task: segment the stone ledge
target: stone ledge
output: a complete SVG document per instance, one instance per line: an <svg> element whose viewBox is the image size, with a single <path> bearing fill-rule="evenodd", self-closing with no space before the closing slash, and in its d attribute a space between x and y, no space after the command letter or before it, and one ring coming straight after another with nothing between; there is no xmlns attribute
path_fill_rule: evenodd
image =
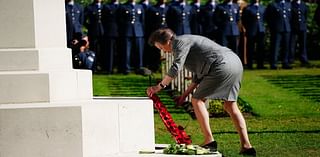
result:
<svg viewBox="0 0 320 157"><path fill-rule="evenodd" d="M63 70L61 71L68 70L72 70L72 63L71 50L67 48L43 48L39 49L31 48L23 48L21 49L0 49L0 71L38 71L38 70L42 71Z"/></svg>
<svg viewBox="0 0 320 157"><path fill-rule="evenodd" d="M71 100L88 100L92 99L92 75L91 71L85 70L68 70L66 71L52 71L48 72L30 71L22 71L4 72L0 72L0 104L20 103L41 102L51 102Z"/></svg>
<svg viewBox="0 0 320 157"><path fill-rule="evenodd" d="M198 155L182 155L168 154L164 154L160 151L158 150L156 151L154 152L156 153L147 154L131 153L116 154L112 155L104 156L107 157L222 157L222 154L219 152L217 152L217 154Z"/></svg>
<svg viewBox="0 0 320 157"><path fill-rule="evenodd" d="M102 99L90 101L76 101L45 103L6 104L0 104L0 144L1 156L10 157L38 157L42 156L51 157L107 157L116 154L129 154L133 152L138 152L138 150L154 150L154 131L153 108L152 101L144 98L131 100L127 98L125 99Z"/></svg>

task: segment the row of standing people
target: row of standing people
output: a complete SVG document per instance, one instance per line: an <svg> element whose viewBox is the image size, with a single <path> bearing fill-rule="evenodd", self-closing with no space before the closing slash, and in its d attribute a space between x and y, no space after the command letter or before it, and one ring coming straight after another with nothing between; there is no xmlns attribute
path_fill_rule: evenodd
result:
<svg viewBox="0 0 320 157"><path fill-rule="evenodd" d="M133 0L129 0L121 5L118 0L111 0L111 2L103 4L101 0L94 0L94 2L83 9L80 5L75 3L71 0L66 0L67 37L68 47L72 42L82 31L82 26L87 27L90 44L90 49L97 52L97 65L103 68L107 73L112 73L114 66L114 59L116 59L118 70L122 73L127 74L133 69L138 73L145 73L143 66L145 66L156 72L160 65L160 51L147 45L144 40L155 30L159 28L168 27L174 31L177 35L188 34L196 34L205 36L231 49L240 56L239 51L239 37L240 33L238 24L240 20L246 31L247 43L247 67L252 68L254 57L257 59L257 68L264 68L263 64L265 60L264 52L265 34L266 29L264 23L268 24L271 34L270 65L271 69L277 69L278 57L282 49L282 62L283 68L287 69L291 68L290 64L293 62L297 39L299 43L300 61L304 64L308 64L306 48L306 26L308 10L304 2L299 0L293 0L292 2L281 0L276 0L272 2L266 7L261 4L259 0L252 0L250 4L241 11L238 4L231 0L225 0L219 4L214 0L208 0L204 5L200 5L200 0L195 0L191 4L187 4L184 0L174 1L168 3L164 0L158 0L156 4L152 5L146 0L142 1L138 4Z"/></svg>
<svg viewBox="0 0 320 157"><path fill-rule="evenodd" d="M246 30L247 44L247 52L248 68L252 68L253 53L256 53L258 68L265 68L263 66L265 47L265 39L266 29L264 26L264 22L266 22L270 33L270 69L277 69L278 58L281 56L282 64L282 68L287 69L292 69L291 65L294 61L296 52L298 51L298 57L302 66L309 66L309 61L307 53L307 24L310 11L306 3L301 0L276 0L265 7L259 3L259 0L256 0L243 9L241 21L242 24ZM314 16L314 20L319 26L320 18L319 11L315 11ZM319 10L320 1L318 0L318 6L317 10ZM250 21L250 19L255 19L255 22Z"/></svg>

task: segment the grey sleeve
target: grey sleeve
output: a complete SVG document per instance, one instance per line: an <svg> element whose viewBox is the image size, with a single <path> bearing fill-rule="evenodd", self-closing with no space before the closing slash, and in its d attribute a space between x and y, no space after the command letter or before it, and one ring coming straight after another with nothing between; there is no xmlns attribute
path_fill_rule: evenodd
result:
<svg viewBox="0 0 320 157"><path fill-rule="evenodd" d="M185 61L190 49L190 44L188 44L182 41L178 41L175 43L173 43L173 49L172 51L174 56L174 60L170 68L167 73L167 75L173 78L177 77L180 70L181 71L183 69Z"/></svg>

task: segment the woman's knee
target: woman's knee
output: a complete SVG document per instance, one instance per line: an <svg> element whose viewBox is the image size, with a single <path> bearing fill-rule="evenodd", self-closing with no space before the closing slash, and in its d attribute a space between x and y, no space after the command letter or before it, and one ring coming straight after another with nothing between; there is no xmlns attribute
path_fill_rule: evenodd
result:
<svg viewBox="0 0 320 157"><path fill-rule="evenodd" d="M191 101L193 105L199 105L204 104L205 100L194 98L192 98Z"/></svg>
<svg viewBox="0 0 320 157"><path fill-rule="evenodd" d="M191 98L192 105L193 104L197 104L200 100L201 99Z"/></svg>
<svg viewBox="0 0 320 157"><path fill-rule="evenodd" d="M226 101L224 102L224 106L223 106L225 111L229 112L231 106L230 102Z"/></svg>
<svg viewBox="0 0 320 157"><path fill-rule="evenodd" d="M236 102L234 101L225 101L224 104L224 110L230 114L232 114L238 112L238 110L239 110Z"/></svg>

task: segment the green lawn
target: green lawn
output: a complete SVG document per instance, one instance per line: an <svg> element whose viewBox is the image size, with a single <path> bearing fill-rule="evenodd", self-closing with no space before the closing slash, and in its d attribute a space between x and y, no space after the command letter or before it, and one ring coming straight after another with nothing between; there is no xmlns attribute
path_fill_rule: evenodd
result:
<svg viewBox="0 0 320 157"><path fill-rule="evenodd" d="M257 156L288 157L313 157L320 156L320 68L296 68L292 70L245 70L240 97L250 103L256 116L247 115L246 118L250 139L257 151ZM149 84L149 77L133 75L93 75L94 91L94 95L99 96L145 96L145 90ZM238 156L239 148L239 139L229 117L224 118L211 118L211 124L214 136L218 143L218 150L226 156L232 157ZM158 94L167 106L177 124L186 127L186 132L191 135L194 144L200 144L202 141L202 136L197 122L181 109L177 109L172 106L173 102L164 91ZM172 143L174 142L164 126L158 114L155 111L156 143ZM154 78L159 78L159 73Z"/></svg>

